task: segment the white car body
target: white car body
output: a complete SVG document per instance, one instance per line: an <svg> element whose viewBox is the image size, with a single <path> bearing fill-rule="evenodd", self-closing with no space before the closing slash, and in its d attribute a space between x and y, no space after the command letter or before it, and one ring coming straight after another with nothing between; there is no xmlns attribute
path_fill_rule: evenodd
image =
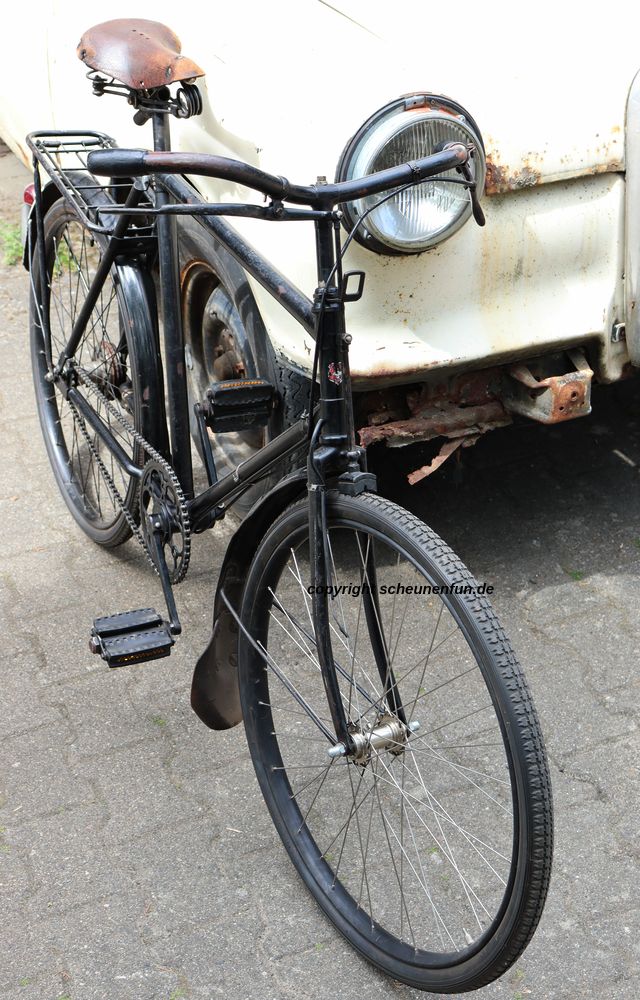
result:
<svg viewBox="0 0 640 1000"><path fill-rule="evenodd" d="M640 210L640 95L637 12L614 2L595 24L583 6L545 3L500 23L485 6L465 4L442 8L405 0L381 3L376 0L278 0L205 6L192 13L162 1L148 15L169 25L181 38L183 52L207 70L201 85L205 107L202 116L172 124L173 148L230 155L300 183L313 183L320 174L332 181L340 152L371 113L402 94L420 91L446 95L465 106L478 123L486 146L488 170L483 206L488 222L483 230L471 221L441 246L417 256L382 256L352 243L345 267L367 271L364 297L348 307L352 373L357 390L382 390L378 412L366 418L373 427L394 422L394 406L384 393L423 384L439 406L478 403L478 393L465 399L449 380L470 372L501 373L507 409L549 422L588 412L588 397L581 407L558 406L556 376L588 384L590 368L599 382L617 381L640 363L640 325L637 316ZM23 135L36 128L95 128L113 135L121 145L150 146L150 125L138 129L122 99L93 97L75 50L81 31L103 19L136 15L129 4L86 4L71 15L59 0L52 7L37 4L29 26L29 55L15 49L3 58L0 132L17 153L27 160ZM238 229L305 293L315 287L314 242L309 226L233 220ZM309 371L313 342L260 286L253 285L255 298L273 344L294 366ZM212 200L247 200L247 191L199 177L198 189ZM436 436L418 432L386 435L391 444ZM553 356L532 375L528 363ZM466 423L464 434L487 429ZM537 405L550 389L552 404Z"/></svg>

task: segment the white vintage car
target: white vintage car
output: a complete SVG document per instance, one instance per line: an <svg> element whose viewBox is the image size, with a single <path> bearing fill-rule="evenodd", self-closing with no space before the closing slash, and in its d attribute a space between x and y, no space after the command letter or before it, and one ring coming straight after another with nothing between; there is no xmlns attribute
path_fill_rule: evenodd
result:
<svg viewBox="0 0 640 1000"><path fill-rule="evenodd" d="M366 271L365 295L347 310L360 441L398 446L432 440L431 460L416 471L416 481L438 466L450 452L520 414L549 424L589 413L591 381L611 382L632 374L640 363L640 89L637 12L614 4L595 21L579 6L542 3L516 23L479 4L441 8L406 0L281 0L215 5L192 12L160 0L150 16L171 26L181 38L183 52L205 69L203 115L173 124L173 148L226 154L301 183L365 173L390 163L396 137L424 126L435 136L478 137L478 176L484 175L485 229L473 224L468 206L436 184L425 185L424 220L432 213L430 234L416 241L414 221L397 202L371 215L348 250L347 267ZM85 4L71 12L58 0L30 16L29 57L17 46L3 53L0 134L27 163L24 135L35 128L99 128L127 146L151 146L150 126L136 127L124 102L94 96L74 49L83 30L106 18L136 15L130 4ZM312 341L261 287L236 269L221 276L216 260L184 224L182 239L182 288L189 363L193 384L260 366L267 347L285 375L303 386L311 365ZM307 295L315 284L313 238L307 226L280 226L244 219L237 228ZM221 182L197 178L202 195L215 200L246 199L247 193Z"/></svg>

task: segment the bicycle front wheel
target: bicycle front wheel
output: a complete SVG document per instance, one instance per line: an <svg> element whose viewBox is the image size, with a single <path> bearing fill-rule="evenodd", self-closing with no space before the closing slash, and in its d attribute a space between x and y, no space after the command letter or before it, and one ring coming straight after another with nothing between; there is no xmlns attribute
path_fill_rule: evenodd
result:
<svg viewBox="0 0 640 1000"><path fill-rule="evenodd" d="M471 575L446 545L420 521L392 503L371 495L353 498L329 494L328 506L331 640L341 695L358 755L328 755L335 742L317 657L311 608L307 504L292 506L276 521L260 545L247 578L241 612L239 679L248 741L260 786L283 843L309 889L333 923L366 958L395 979L420 989L452 993L480 987L505 972L526 946L540 918L547 890L552 852L551 792L542 738L527 686L506 637Z"/></svg>
<svg viewBox="0 0 640 1000"><path fill-rule="evenodd" d="M92 540L106 547L118 546L131 535L130 522L139 520L138 483L118 463L101 439L66 399L60 386L48 381L48 356L55 365L69 338L101 260L103 239L95 236L62 198L53 205L44 220L46 274L42 274L38 246L31 261L30 338L36 403L46 448L57 484L76 522ZM132 266L114 267L106 279L70 365L77 387L135 464L144 464L144 450L134 431L156 446L162 440L164 408L159 354L143 272ZM113 202L96 187L91 202L107 209ZM48 310L45 318L42 291L44 280L49 285ZM84 189L89 190L86 178L82 178Z"/></svg>

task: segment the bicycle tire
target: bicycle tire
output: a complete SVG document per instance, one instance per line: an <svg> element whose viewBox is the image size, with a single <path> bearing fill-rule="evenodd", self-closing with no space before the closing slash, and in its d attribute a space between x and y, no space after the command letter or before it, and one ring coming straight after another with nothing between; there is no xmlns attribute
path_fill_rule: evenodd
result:
<svg viewBox="0 0 640 1000"><path fill-rule="evenodd" d="M157 448L162 440L164 410L161 372L152 312L143 271L131 263L112 267L73 359L73 363L139 433ZM58 487L75 521L93 541L105 547L119 546L132 535L129 520L109 489L94 454L87 442L87 433L118 490L130 518L139 523L138 482L119 466L104 444L68 404L60 390L48 381L43 324L39 321L42 278L37 244L31 262L30 331L32 365L37 409L47 452ZM50 291L48 320L51 353L54 364L67 341L104 248L104 238L94 236L62 198L53 204L44 218L45 260ZM144 451L140 443L117 422L97 393L91 393L81 381L79 387L137 465L144 464ZM91 204L107 208L113 202L98 187L90 190Z"/></svg>
<svg viewBox="0 0 640 1000"><path fill-rule="evenodd" d="M550 781L542 736L527 685L502 628L468 570L433 531L394 503L372 495L350 498L333 493L328 498L327 521L333 585L346 588L330 600L332 642L342 696L352 732L369 734L364 760L327 756L328 742L317 721L331 725L315 650L308 592L308 517L306 501L286 509L261 541L247 577L240 611L239 680L246 733L258 781L278 832L296 868L324 912L357 950L386 974L414 988L445 993L476 989L503 974L527 946L542 913L550 876L553 837ZM420 719L421 729L398 736L399 710L391 712L374 660L362 586L368 580L377 595L377 608L407 723ZM410 595L407 586L468 588L464 593ZM372 728L379 739L385 722L396 729L385 745L371 746ZM406 597L384 589L403 585Z"/></svg>

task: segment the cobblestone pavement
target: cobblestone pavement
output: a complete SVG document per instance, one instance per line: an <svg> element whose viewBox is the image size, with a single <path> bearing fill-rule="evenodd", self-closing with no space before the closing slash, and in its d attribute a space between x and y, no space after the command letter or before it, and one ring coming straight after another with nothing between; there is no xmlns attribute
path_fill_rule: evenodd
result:
<svg viewBox="0 0 640 1000"><path fill-rule="evenodd" d="M384 979L359 959L325 921L296 878L271 826L254 779L241 729L213 735L192 715L187 698L192 667L207 638L215 576L231 528L228 523L196 542L193 569L178 593L186 634L169 660L111 672L87 650L88 630L94 615L162 600L139 551L131 544L110 555L89 544L74 526L53 484L35 416L29 369L26 308L27 275L19 266L0 266L2 593L2 717L0 747L0 1000L203 1000L219 996L234 1000L417 998L417 993ZM556 860L549 900L540 928L524 956L503 979L478 993L482 1000L509 1000L592 997L609 1000L639 996L638 811L638 665L640 590L640 387L629 385L597 393L593 416L562 428L525 427L498 433L478 445L458 486L449 471L403 498L449 541L478 576L495 583L495 604L524 663L543 722L552 764L557 824ZM0 156L2 219L15 223L22 178L14 160ZM396 488L397 473L389 462L387 489Z"/></svg>

